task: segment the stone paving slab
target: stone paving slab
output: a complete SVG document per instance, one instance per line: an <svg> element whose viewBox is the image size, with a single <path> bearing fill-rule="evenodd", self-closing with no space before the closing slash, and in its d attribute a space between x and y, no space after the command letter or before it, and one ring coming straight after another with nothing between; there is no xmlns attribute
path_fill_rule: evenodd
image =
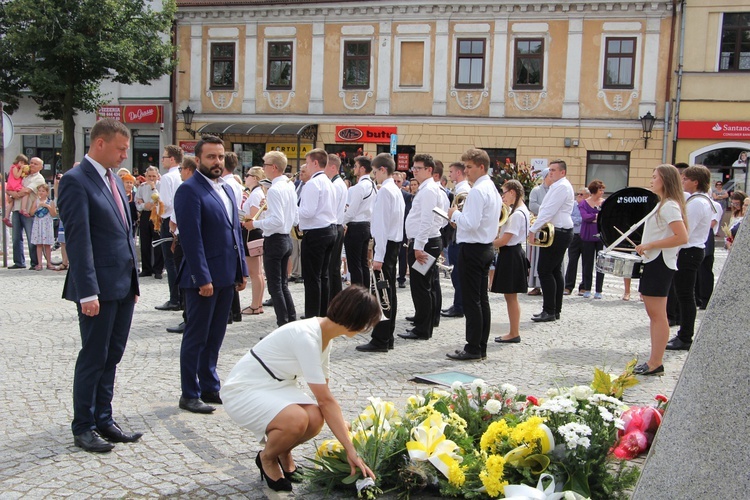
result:
<svg viewBox="0 0 750 500"><path fill-rule="evenodd" d="M255 498L278 497L261 483L253 460L260 447L254 436L233 424L221 407L212 415L196 415L178 409L180 336L164 330L180 322L180 313L156 311L153 306L163 303L168 294L166 279L143 278L128 346L118 371L114 404L115 417L124 428L146 433L138 444L118 444L113 452L99 456L75 449L70 431L73 368L80 344L75 307L60 297L65 273L0 269L0 343L1 402L6 414L0 425L0 498L93 497ZM403 404L409 396L428 387L411 381L414 374L454 369L474 374L492 384L511 383L528 393L542 393L550 387L589 383L595 366L618 371L632 358L649 356L648 320L642 302L622 302L622 279L606 276L603 300L566 297L560 322L533 324L528 318L541 310L541 297L520 296L522 344L490 344L487 361L463 363L447 360L445 354L463 346L465 320L443 318L431 341L396 340L395 351L369 354L355 352L355 346L368 340L367 336L334 341L331 386L348 420L355 417L373 395ZM219 361L219 373L224 377L238 360L276 324L270 307L263 315L245 316L243 321L229 326ZM671 394L687 354L667 352L664 377L645 378L625 395L629 404L649 404L656 393ZM507 312L501 295L490 294L493 318L491 339L508 331ZM408 288L399 290L398 333L409 326L403 318L414 311ZM449 279L442 278L445 308L453 298ZM290 285L299 310L303 302L303 285ZM303 485L294 496L305 498L323 498ZM306 444L296 454L298 460L315 452L312 444ZM716 259L717 277L727 253L717 248ZM242 304L249 303L250 291L242 292ZM331 437L326 427L319 439ZM637 281L631 295L637 298Z"/></svg>

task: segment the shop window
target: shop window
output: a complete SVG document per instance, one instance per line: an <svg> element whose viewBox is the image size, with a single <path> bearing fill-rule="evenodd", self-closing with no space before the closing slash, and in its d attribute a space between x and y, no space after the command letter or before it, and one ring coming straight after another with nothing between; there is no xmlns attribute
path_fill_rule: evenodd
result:
<svg viewBox="0 0 750 500"><path fill-rule="evenodd" d="M484 71L486 52L486 40L482 39L457 39L456 78L456 88L463 89L477 89L484 88Z"/></svg>
<svg viewBox="0 0 750 500"><path fill-rule="evenodd" d="M544 40L540 38L536 39L516 39L514 53L514 89L543 89L544 48Z"/></svg>
<svg viewBox="0 0 750 500"><path fill-rule="evenodd" d="M493 171L493 172L501 170L505 164L509 162L515 165L516 161L516 149L494 148L481 148L487 153L490 158L490 167Z"/></svg>
<svg viewBox="0 0 750 500"><path fill-rule="evenodd" d="M211 60L210 89L233 89L235 78L235 43L211 43Z"/></svg>
<svg viewBox="0 0 750 500"><path fill-rule="evenodd" d="M603 87L609 89L630 89L634 88L634 75L636 51L636 38L627 38L607 37L605 41L605 53L604 76Z"/></svg>
<svg viewBox="0 0 750 500"><path fill-rule="evenodd" d="M630 153L614 152L605 152L589 151L587 155L586 176L586 185L596 179L603 181L606 186L606 192L611 193L627 187L629 179L629 171Z"/></svg>
<svg viewBox="0 0 750 500"><path fill-rule="evenodd" d="M413 174L410 170L413 158L416 153L416 147L411 145L397 145L396 155L394 155L394 161L396 165L396 171L406 172L408 178L412 178ZM386 144L379 144L377 147L377 154L384 153L390 153L390 145Z"/></svg>
<svg viewBox="0 0 750 500"><path fill-rule="evenodd" d="M287 42L270 42L268 45L268 62L267 85L267 89L286 90L291 90L292 86L293 53L293 42L289 41Z"/></svg>
<svg viewBox="0 0 750 500"><path fill-rule="evenodd" d="M370 59L371 41L344 41L343 68L343 89L368 89L370 86Z"/></svg>
<svg viewBox="0 0 750 500"><path fill-rule="evenodd" d="M721 37L719 71L746 71L750 70L750 13L724 13L723 20Z"/></svg>
<svg viewBox="0 0 750 500"><path fill-rule="evenodd" d="M325 151L329 154L335 154L339 156L341 160L341 172L349 177L354 164L354 158L363 154L363 144L347 143L336 143L332 144L324 144Z"/></svg>
<svg viewBox="0 0 750 500"><path fill-rule="evenodd" d="M246 171L253 166L262 166L263 162L263 157L266 151L266 145L261 143L235 143L232 144L232 151L236 153L240 161L240 165L243 179Z"/></svg>
<svg viewBox="0 0 750 500"><path fill-rule="evenodd" d="M400 44L400 58L398 86L404 88L423 88L424 82L425 67L423 63L425 54L425 42L421 41L402 41Z"/></svg>

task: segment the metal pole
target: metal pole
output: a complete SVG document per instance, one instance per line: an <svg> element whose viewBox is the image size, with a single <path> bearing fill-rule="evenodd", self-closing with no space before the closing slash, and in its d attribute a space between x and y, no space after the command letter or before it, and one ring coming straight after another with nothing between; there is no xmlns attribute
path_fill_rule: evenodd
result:
<svg viewBox="0 0 750 500"><path fill-rule="evenodd" d="M7 217L5 199L6 201L6 187L5 178L4 155L5 146L4 145L4 131L3 127L4 123L3 110L3 102L0 100L0 174L2 177L1 188L0 188L2 203L2 214L3 218ZM3 259L3 267L7 267L7 256L8 252L7 239L7 232L4 226L2 228L2 237Z"/></svg>

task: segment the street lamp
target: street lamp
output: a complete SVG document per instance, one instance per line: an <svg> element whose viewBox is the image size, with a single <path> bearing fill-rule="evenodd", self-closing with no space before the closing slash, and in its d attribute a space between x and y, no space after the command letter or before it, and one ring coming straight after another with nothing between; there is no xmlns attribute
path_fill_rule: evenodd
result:
<svg viewBox="0 0 750 500"><path fill-rule="evenodd" d="M647 142L651 135L652 131L656 118L648 111L645 116L639 117L642 125L642 136L644 139L644 149L647 149Z"/></svg>
<svg viewBox="0 0 750 500"><path fill-rule="evenodd" d="M195 111L188 107L180 112L183 116L184 128L185 131L191 134L194 139L197 132L191 128Z"/></svg>

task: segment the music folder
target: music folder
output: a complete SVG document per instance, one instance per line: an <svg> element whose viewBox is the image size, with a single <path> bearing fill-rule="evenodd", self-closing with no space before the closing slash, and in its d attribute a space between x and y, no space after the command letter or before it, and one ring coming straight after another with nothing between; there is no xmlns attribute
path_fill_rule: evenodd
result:
<svg viewBox="0 0 750 500"><path fill-rule="evenodd" d="M432 209L433 213L434 213L447 220L450 221L450 219L447 212L443 210L439 207L435 207Z"/></svg>
<svg viewBox="0 0 750 500"><path fill-rule="evenodd" d="M435 257L427 253L427 261L423 264L416 260L412 266L413 269L419 272L424 275L426 274L436 261Z"/></svg>

